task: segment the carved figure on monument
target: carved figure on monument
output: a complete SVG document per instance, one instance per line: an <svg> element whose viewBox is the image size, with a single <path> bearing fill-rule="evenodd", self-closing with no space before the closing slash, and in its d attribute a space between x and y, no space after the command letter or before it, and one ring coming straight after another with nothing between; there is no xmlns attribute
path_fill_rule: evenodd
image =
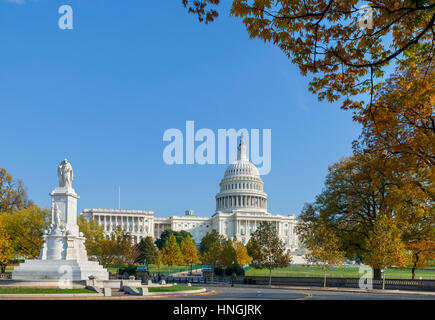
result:
<svg viewBox="0 0 435 320"><path fill-rule="evenodd" d="M55 205L53 211L54 209L54 223L56 227L60 227L61 222L58 205Z"/></svg>
<svg viewBox="0 0 435 320"><path fill-rule="evenodd" d="M59 187L61 187L72 188L73 174L73 170L71 165L66 158L59 164L58 169Z"/></svg>

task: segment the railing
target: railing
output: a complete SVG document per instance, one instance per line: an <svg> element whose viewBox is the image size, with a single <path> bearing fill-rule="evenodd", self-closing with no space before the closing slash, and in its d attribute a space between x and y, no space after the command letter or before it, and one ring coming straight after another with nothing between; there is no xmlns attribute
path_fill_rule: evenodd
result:
<svg viewBox="0 0 435 320"><path fill-rule="evenodd" d="M0 274L0 279L12 279L12 274L10 273L3 273L5 274Z"/></svg>
<svg viewBox="0 0 435 320"><path fill-rule="evenodd" d="M419 280L385 279L385 289L400 290L414 290L435 291L435 280ZM294 286L323 287L324 278L306 277L271 277L271 285ZM327 278L326 283L326 287L336 287L359 288L360 284L360 279L356 278ZM237 276L234 283L244 284L269 285L269 277L255 276ZM381 280L372 280L373 289L381 289L383 281Z"/></svg>

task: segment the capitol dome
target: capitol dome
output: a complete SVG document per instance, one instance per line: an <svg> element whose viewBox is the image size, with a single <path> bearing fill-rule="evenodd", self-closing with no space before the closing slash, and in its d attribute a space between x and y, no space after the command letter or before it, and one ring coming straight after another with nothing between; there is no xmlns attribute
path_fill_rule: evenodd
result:
<svg viewBox="0 0 435 320"><path fill-rule="evenodd" d="M220 181L220 191L216 196L216 211L229 212L239 209L254 211L267 212L267 194L263 192L263 187L264 183L260 177L259 172L255 165L250 162L246 155L246 147L243 141L243 134L238 148L238 154L237 161L229 165L225 172L224 178Z"/></svg>

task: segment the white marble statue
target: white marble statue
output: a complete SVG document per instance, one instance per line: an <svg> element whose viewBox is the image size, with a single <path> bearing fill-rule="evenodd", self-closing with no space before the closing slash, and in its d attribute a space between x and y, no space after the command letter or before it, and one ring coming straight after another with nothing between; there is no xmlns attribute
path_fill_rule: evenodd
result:
<svg viewBox="0 0 435 320"><path fill-rule="evenodd" d="M12 275L12 280L29 281L81 281L86 280L91 276L101 280L108 280L109 276L107 271L97 261L89 261L86 249L84 245L85 239L77 224L77 201L79 198L72 187L73 175L73 171L70 164L65 158L58 167L59 188L57 187L50 193L52 206L52 222L49 229L44 232L43 238L44 242L40 251L40 255L38 260L31 260L27 259L17 267L14 268Z"/></svg>
<svg viewBox="0 0 435 320"><path fill-rule="evenodd" d="M72 188L73 174L73 170L71 165L66 158L59 164L58 169L59 187L61 187Z"/></svg>

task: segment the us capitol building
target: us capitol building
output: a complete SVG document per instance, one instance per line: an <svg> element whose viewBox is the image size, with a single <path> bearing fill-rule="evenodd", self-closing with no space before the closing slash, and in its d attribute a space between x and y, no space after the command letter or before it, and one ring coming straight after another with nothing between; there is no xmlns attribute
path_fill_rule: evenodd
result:
<svg viewBox="0 0 435 320"><path fill-rule="evenodd" d="M246 245L251 235L263 220L271 223L275 226L279 236L290 252L295 263L302 262L300 254L295 254L299 247L294 228L297 222L294 215L288 215L272 214L267 211L267 204L268 196L263 190L264 184L255 165L250 162L246 155L246 148L242 137L238 150L237 161L229 165L220 184L220 190L216 197L216 212L210 217L203 217L195 216L193 210L187 210L184 216L173 216L166 218L155 217L153 211L92 208L94 209L84 209L82 213L86 218L96 220L103 228L107 237L119 225L125 231L130 233L135 244L149 235L155 239L159 238L162 232L167 229L178 231L184 230L190 233L197 245L207 233L214 229L227 238L231 239L235 236Z"/></svg>

